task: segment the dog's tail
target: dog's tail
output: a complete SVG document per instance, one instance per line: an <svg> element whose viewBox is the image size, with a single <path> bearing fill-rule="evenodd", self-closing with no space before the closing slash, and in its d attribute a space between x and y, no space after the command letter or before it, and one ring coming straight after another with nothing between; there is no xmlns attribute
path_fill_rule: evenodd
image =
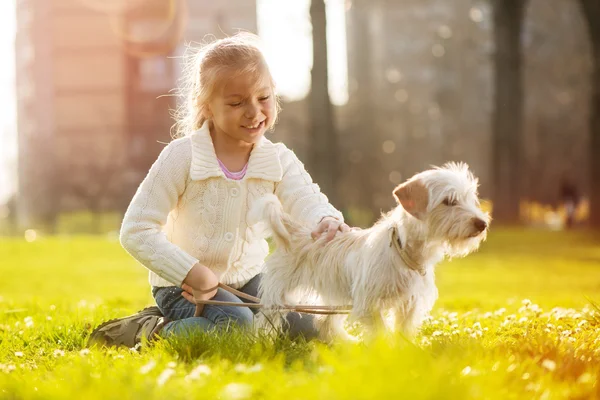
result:
<svg viewBox="0 0 600 400"><path fill-rule="evenodd" d="M288 214L284 212L281 203L277 197L272 194L268 194L257 201L252 207L250 211L249 220L251 225L262 221L266 222L267 226L272 233L277 245L289 250L292 238L302 227L291 218Z"/></svg>

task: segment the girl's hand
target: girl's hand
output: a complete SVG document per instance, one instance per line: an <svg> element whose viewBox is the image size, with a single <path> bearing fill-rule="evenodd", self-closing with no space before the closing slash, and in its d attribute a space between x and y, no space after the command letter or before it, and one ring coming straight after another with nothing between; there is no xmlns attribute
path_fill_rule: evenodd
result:
<svg viewBox="0 0 600 400"><path fill-rule="evenodd" d="M183 290L182 295L184 298L194 304L196 304L196 300L209 300L215 296L219 282L214 272L207 267L199 263L194 265L186 277L182 285Z"/></svg>
<svg viewBox="0 0 600 400"><path fill-rule="evenodd" d="M324 232L326 235L325 241L328 242L333 239L338 231L345 232L350 232L350 227L346 224L332 217L324 217L314 231L311 233L311 237L315 240L320 237Z"/></svg>

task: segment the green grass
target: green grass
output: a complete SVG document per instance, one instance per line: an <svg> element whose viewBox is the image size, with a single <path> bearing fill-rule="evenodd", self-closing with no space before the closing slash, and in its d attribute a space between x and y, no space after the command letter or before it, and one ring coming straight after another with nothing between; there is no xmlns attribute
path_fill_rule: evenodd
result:
<svg viewBox="0 0 600 400"><path fill-rule="evenodd" d="M563 233L528 230L496 230L476 255L442 264L436 272L440 296L433 313L413 344L398 336L383 337L369 344L325 346L317 343L292 342L284 338L270 340L236 332L220 336L199 334L188 340L163 341L141 351L84 349L90 330L101 321L131 313L151 303L146 271L124 252L114 238L84 237L46 238L30 243L17 239L0 239L0 399L64 399L68 398L171 399L209 398L220 399L264 398L273 399L341 399L394 398L421 399L600 398L600 313L592 302L600 300L600 237L586 232Z"/></svg>

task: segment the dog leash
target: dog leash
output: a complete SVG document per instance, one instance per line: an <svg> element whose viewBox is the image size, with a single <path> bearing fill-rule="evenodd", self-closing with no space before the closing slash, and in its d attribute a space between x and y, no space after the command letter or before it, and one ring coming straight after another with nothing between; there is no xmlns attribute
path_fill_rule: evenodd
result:
<svg viewBox="0 0 600 400"><path fill-rule="evenodd" d="M251 301L253 303L242 303L211 300L196 300L196 308L194 316L199 317L203 310L203 305L229 306L236 307L264 308L264 305L260 303L260 299L237 290L219 282L218 287L241 298ZM308 305L285 305L282 307L278 307L277 310L283 310L322 315L347 314L351 313L352 307L350 306L330 306Z"/></svg>

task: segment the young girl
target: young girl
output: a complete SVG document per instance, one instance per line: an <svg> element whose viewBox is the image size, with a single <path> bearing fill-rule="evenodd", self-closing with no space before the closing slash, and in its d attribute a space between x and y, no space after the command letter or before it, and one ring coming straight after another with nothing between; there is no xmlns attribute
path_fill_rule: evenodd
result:
<svg viewBox="0 0 600 400"><path fill-rule="evenodd" d="M136 326L148 326L148 317L164 315L166 322L160 335L182 334L191 330L207 330L232 325L249 326L253 320L253 313L246 307L205 306L200 317L194 317L196 299L242 302L238 297L215 286L220 282L256 297L263 263L268 253L268 245L264 238L248 225L248 213L255 201L265 194L273 193L279 197L286 212L313 229L313 239L326 232L328 241L339 231L349 230L341 213L332 206L318 188L293 152L280 143L274 144L263 136L273 126L279 113L274 83L264 58L256 44L256 37L246 33L213 42L194 54L194 62L188 64L187 105L179 115L177 138L165 147L136 192L123 220L120 236L122 246L150 271L149 281L160 313L151 308L120 321L119 332L125 332L115 341L131 345L141 334L135 329L127 329L123 325L134 321ZM314 334L310 317L291 314L289 323L292 336L301 333L310 339ZM145 331L152 331L154 320Z"/></svg>

